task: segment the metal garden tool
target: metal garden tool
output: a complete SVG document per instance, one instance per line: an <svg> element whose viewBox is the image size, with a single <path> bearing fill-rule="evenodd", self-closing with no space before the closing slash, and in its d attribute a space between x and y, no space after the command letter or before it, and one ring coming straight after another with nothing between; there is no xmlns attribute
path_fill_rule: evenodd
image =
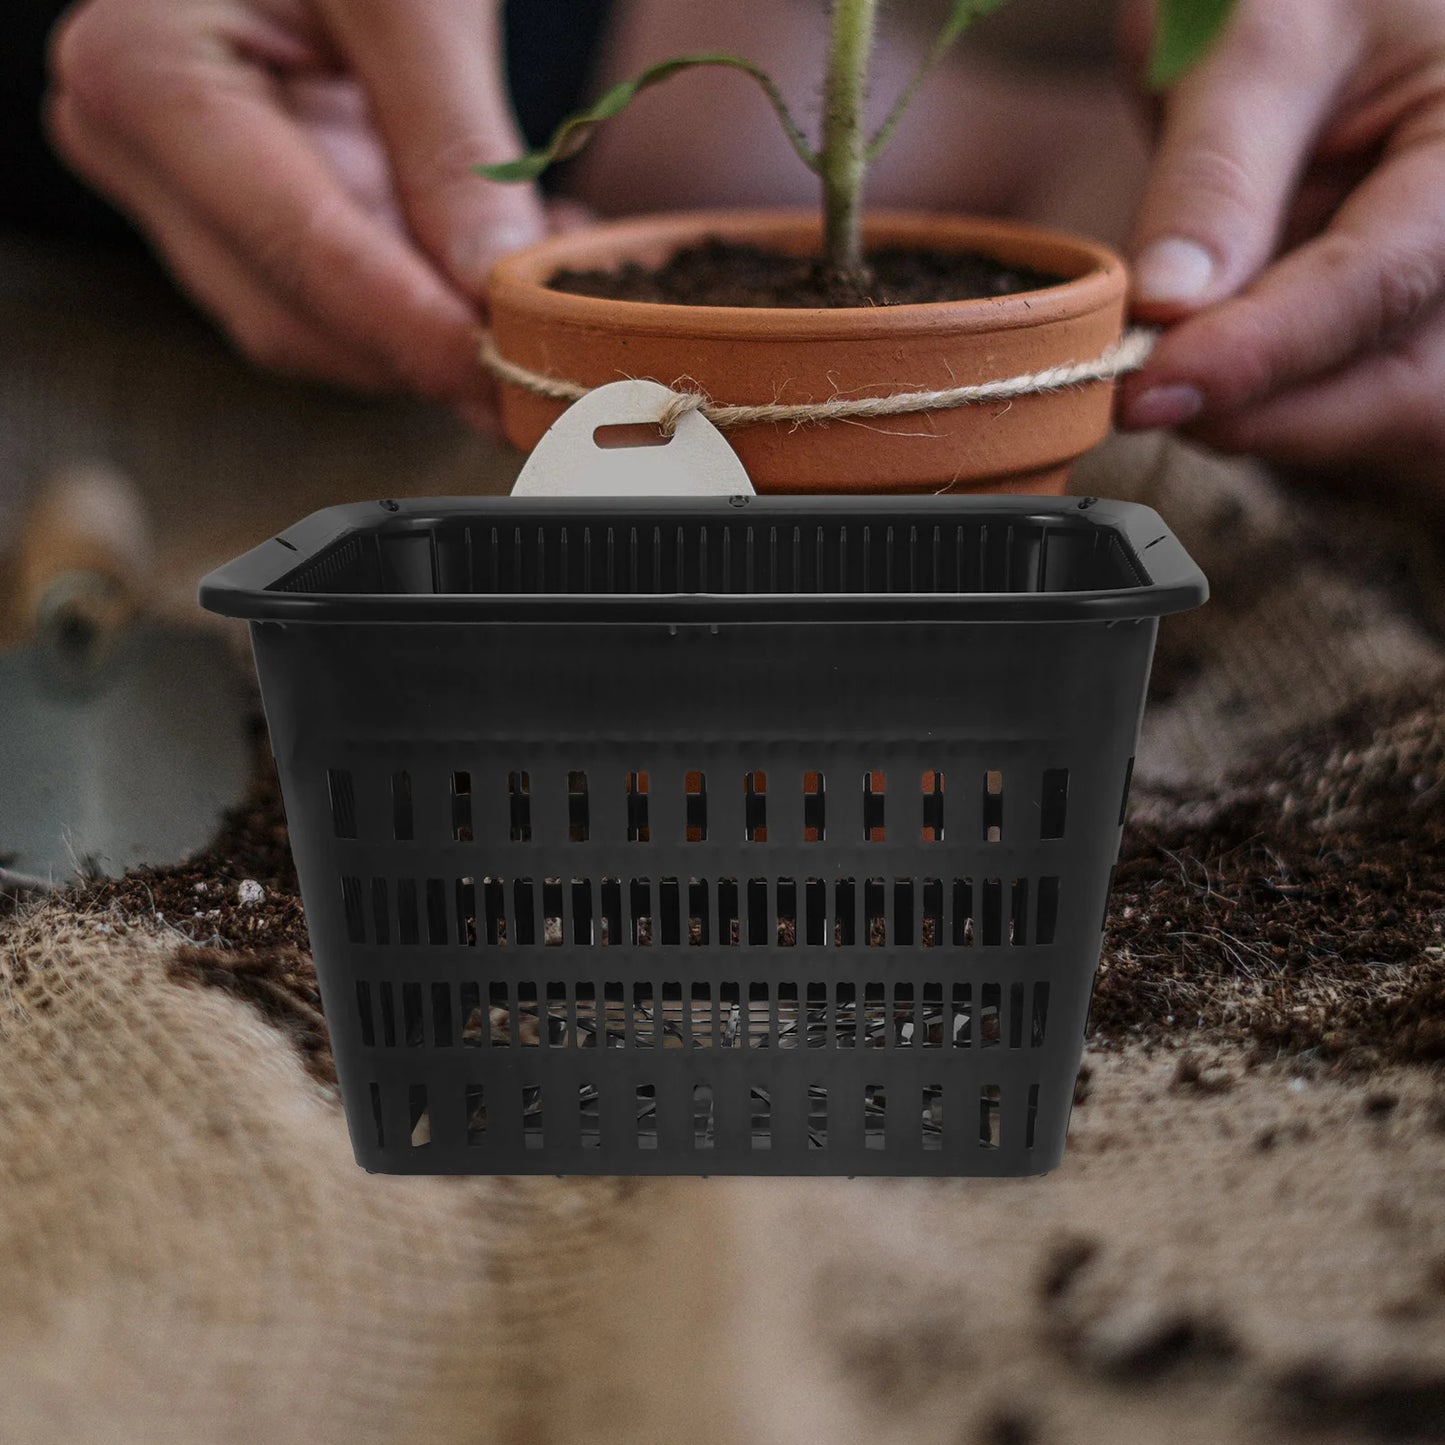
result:
<svg viewBox="0 0 1445 1445"><path fill-rule="evenodd" d="M44 488L23 522L11 570L21 645L0 656L0 885L51 887L78 876L116 876L138 864L171 864L207 845L226 810L240 801L250 774L245 687L220 638L203 629L148 619L143 611L147 540L143 513L133 489L119 477L94 468L64 472Z"/></svg>

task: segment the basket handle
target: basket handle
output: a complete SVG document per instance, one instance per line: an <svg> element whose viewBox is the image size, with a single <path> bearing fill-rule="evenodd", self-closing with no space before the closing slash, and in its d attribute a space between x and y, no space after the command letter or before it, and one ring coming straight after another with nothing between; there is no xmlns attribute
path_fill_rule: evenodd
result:
<svg viewBox="0 0 1445 1445"><path fill-rule="evenodd" d="M609 446L606 431L616 428L658 428L678 395L656 381L628 379L596 387L573 404L553 423L532 452L512 488L513 497L574 496L656 497L753 495L754 488L739 458L721 433L696 409L680 415L670 437L656 431Z"/></svg>

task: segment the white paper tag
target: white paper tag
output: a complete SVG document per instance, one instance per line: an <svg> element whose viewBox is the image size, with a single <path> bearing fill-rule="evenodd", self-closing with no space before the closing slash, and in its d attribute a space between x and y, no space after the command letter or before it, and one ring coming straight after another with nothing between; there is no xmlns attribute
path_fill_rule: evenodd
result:
<svg viewBox="0 0 1445 1445"><path fill-rule="evenodd" d="M754 489L741 461L718 429L696 410L682 415L670 440L660 444L604 447L594 439L598 428L658 423L675 394L656 381L627 379L597 387L569 407L550 427L528 458L513 487L512 496L607 496L626 497L754 494Z"/></svg>

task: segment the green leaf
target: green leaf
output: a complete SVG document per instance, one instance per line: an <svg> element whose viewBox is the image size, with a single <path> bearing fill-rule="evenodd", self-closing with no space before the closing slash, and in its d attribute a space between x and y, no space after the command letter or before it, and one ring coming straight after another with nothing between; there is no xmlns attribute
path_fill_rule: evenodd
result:
<svg viewBox="0 0 1445 1445"><path fill-rule="evenodd" d="M934 44L934 49L942 51L951 46L975 20L1002 7L1006 0L954 0L949 17Z"/></svg>
<svg viewBox="0 0 1445 1445"><path fill-rule="evenodd" d="M704 66L732 68L748 75L759 84L778 115L797 154L810 169L817 170L819 159L794 119L775 83L758 65L741 57L724 53L704 53L678 57L655 64L631 80L620 82L609 88L593 106L562 121L544 147L518 159L500 164L475 166L477 173L491 180L509 182L533 180L555 162L568 158L582 148L600 123L622 112L640 92L686 69Z"/></svg>
<svg viewBox="0 0 1445 1445"><path fill-rule="evenodd" d="M1154 45L1148 72L1148 83L1155 88L1165 88L1179 79L1199 61L1218 37L1232 15L1236 0L1158 0Z"/></svg>
<svg viewBox="0 0 1445 1445"><path fill-rule="evenodd" d="M911 105L923 83L961 36L975 20L1000 8L1007 0L953 0L948 16L919 66L868 143L866 157L871 162L889 141L899 121Z"/></svg>

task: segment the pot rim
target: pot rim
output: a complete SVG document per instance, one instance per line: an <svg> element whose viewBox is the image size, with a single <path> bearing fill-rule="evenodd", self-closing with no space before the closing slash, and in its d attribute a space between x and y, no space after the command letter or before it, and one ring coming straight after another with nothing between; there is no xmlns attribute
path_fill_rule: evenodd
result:
<svg viewBox="0 0 1445 1445"><path fill-rule="evenodd" d="M1006 296L879 307L746 307L700 306L591 297L553 290L545 281L563 266L606 264L631 250L662 250L708 235L817 244L822 222L816 211L801 209L712 210L652 214L608 221L553 237L503 257L495 264L488 282L489 311L521 307L536 319L564 319L572 325L639 334L788 339L903 336L942 329L959 335L1031 328L1117 306L1124 264L1115 252L1098 242L1028 223L922 211L875 211L864 215L864 237L871 243L919 244L992 251L1002 259L1075 274L1062 283Z"/></svg>

